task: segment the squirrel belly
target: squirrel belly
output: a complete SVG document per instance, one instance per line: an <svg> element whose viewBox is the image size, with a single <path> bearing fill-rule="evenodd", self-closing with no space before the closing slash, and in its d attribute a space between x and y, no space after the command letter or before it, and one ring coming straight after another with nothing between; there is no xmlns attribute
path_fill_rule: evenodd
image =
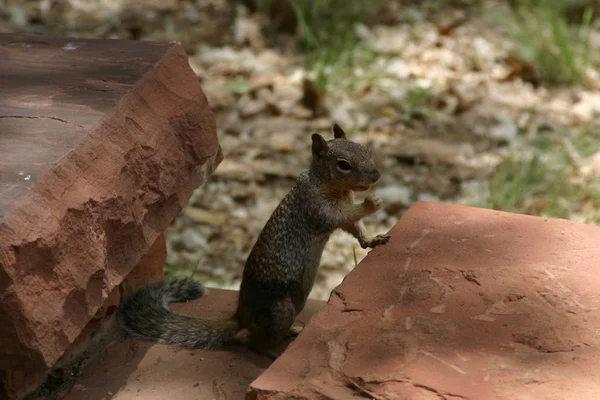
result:
<svg viewBox="0 0 600 400"><path fill-rule="evenodd" d="M213 349L221 347L232 339L240 329L236 318L222 319L209 319L193 317L175 313L167 307L171 303L191 301L200 298L204 292L203 286L197 281L188 278L176 280L166 281L140 288L124 301L117 312L117 318L122 328L129 334L136 337L160 341L166 343L174 344L190 348L205 349Z"/></svg>

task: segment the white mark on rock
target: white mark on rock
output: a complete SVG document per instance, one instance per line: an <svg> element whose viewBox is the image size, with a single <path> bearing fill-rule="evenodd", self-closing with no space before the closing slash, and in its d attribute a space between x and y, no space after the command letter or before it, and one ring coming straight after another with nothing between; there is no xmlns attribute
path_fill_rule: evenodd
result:
<svg viewBox="0 0 600 400"><path fill-rule="evenodd" d="M404 266L404 271L402 275L406 275L406 274L408 271L408 269L412 260L413 259L409 256L408 256L405 261Z"/></svg>
<svg viewBox="0 0 600 400"><path fill-rule="evenodd" d="M63 45L63 50L68 51L72 51L76 50L81 47L85 45L84 43L80 42L68 42L64 47Z"/></svg>
<svg viewBox="0 0 600 400"><path fill-rule="evenodd" d="M415 248L425 236L431 232L429 229L424 229L420 238L418 239L409 246L410 249Z"/></svg>
<svg viewBox="0 0 600 400"><path fill-rule="evenodd" d="M492 316L487 314L483 314L479 315L471 317L472 319L486 321L491 322L495 321L495 317Z"/></svg>
<svg viewBox="0 0 600 400"><path fill-rule="evenodd" d="M456 356L461 360L459 361L466 362L470 360L470 358L466 356L465 356L457 351L455 351Z"/></svg>
<svg viewBox="0 0 600 400"><path fill-rule="evenodd" d="M405 286L402 286L400 290L400 295L397 304L400 304L402 302L405 295L408 290L409 289Z"/></svg>
<svg viewBox="0 0 600 400"><path fill-rule="evenodd" d="M562 293L561 294L564 299L565 303L571 306L576 306L582 309L587 309L587 306L579 302L577 298L577 294L572 291L569 287L565 285L547 268L543 267L544 271L548 277L552 280L557 284L559 289ZM547 289L552 290L548 286Z"/></svg>
<svg viewBox="0 0 600 400"><path fill-rule="evenodd" d="M392 305L390 307L386 308L383 313L383 317L386 319L392 319L392 312L396 306Z"/></svg>
<svg viewBox="0 0 600 400"><path fill-rule="evenodd" d="M31 179L31 175L28 175L23 178L23 179L27 181Z"/></svg>
<svg viewBox="0 0 600 400"><path fill-rule="evenodd" d="M430 309L430 312L438 314L442 314L445 312L446 308L446 304L441 304L436 306L435 306Z"/></svg>
<svg viewBox="0 0 600 400"><path fill-rule="evenodd" d="M20 175L20 176L25 174L25 172L24 171L20 171L19 170L18 175Z"/></svg>
<svg viewBox="0 0 600 400"><path fill-rule="evenodd" d="M392 305L386 309L382 314L382 316L378 324L379 326L379 323L384 324L380 326L382 327L388 327L392 324L394 323L395 319L393 315L393 311L396 307Z"/></svg>
<svg viewBox="0 0 600 400"><path fill-rule="evenodd" d="M498 301L500 302L496 302L486 309L484 313L470 318L473 319L491 322L495 321L495 317L492 315L501 315L506 316L513 315L516 313L510 309L503 301Z"/></svg>
<svg viewBox="0 0 600 400"><path fill-rule="evenodd" d="M467 374L466 373L466 372L457 366L446 361L436 356L429 352L423 350L419 350L419 352L437 361L463 375Z"/></svg>
<svg viewBox="0 0 600 400"><path fill-rule="evenodd" d="M406 317L405 322L405 328L407 331L412 329L412 325L413 326L411 317Z"/></svg>
<svg viewBox="0 0 600 400"><path fill-rule="evenodd" d="M471 239L467 238L451 238L450 240L453 242L459 243L463 243Z"/></svg>
<svg viewBox="0 0 600 400"><path fill-rule="evenodd" d="M341 341L345 343L339 343L340 340L336 341L328 341L329 359L329 364L333 370L339 371L346 359L347 337L342 337Z"/></svg>
<svg viewBox="0 0 600 400"><path fill-rule="evenodd" d="M550 271L546 268L544 268L545 273L547 274L550 279L556 280L556 276Z"/></svg>

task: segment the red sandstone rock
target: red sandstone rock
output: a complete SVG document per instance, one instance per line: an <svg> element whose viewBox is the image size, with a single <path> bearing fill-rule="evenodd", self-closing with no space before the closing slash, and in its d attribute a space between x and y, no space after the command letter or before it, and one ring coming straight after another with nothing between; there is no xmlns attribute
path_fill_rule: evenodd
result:
<svg viewBox="0 0 600 400"><path fill-rule="evenodd" d="M163 279L163 268L166 255L166 245L164 232L155 241L151 247L120 285L112 290L102 306L57 363L66 375L67 381L71 378L70 370L77 372L81 363L93 357L105 348L107 344L122 334L120 330L111 318L121 301L122 297L130 294L134 289L153 282L157 282ZM28 393L35 391L43 383L48 381L48 370L30 371L14 370L0 371L0 398L8 400L17 399ZM43 387L39 396L33 396L37 398L47 398L48 387ZM56 363L53 369L57 369Z"/></svg>
<svg viewBox="0 0 600 400"><path fill-rule="evenodd" d="M126 338L110 346L84 368L80 378L63 388L64 396L61 400L85 400L107 398L115 400L166 400L243 399L250 382L268 367L272 360L249 349L241 344L224 350L208 351L193 350L131 338ZM178 312L210 318L227 316L234 312L237 301L237 292L225 290L209 289L205 297L197 301L184 304L175 304L174 309ZM310 300L298 320L302 323L306 322L311 316L323 306L323 302Z"/></svg>
<svg viewBox="0 0 600 400"><path fill-rule="evenodd" d="M562 220L547 219L458 206L417 202L391 231L392 239L388 245L374 249L334 292L326 307L313 317L299 337L271 367L252 384L247 399L340 399L361 398L386 399L498 399L509 400L542 399L598 399L600 393L600 228Z"/></svg>
<svg viewBox="0 0 600 400"><path fill-rule="evenodd" d="M0 369L33 370L51 366L78 336L112 291L127 275L188 200L191 193L211 173L222 158L216 135L215 121L196 77L188 64L184 50L179 45L115 40L81 40L0 34L0 208Z"/></svg>
<svg viewBox="0 0 600 400"><path fill-rule="evenodd" d="M152 245L146 254L142 257L138 263L123 281L120 288L122 291L119 301L123 297L127 297L136 289L145 285L158 282L164 279L164 263L167 255L166 240L163 232Z"/></svg>

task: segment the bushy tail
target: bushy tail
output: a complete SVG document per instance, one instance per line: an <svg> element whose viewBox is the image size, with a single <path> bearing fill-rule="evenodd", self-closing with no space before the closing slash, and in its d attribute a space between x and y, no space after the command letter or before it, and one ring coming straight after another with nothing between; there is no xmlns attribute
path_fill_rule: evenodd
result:
<svg viewBox="0 0 600 400"><path fill-rule="evenodd" d="M204 294L204 287L198 282L189 278L163 282L138 289L122 303L117 313L117 318L122 328L131 335L147 339L157 340L190 348L209 349L218 348L228 341L240 330L237 319L212 319L197 318L175 313L169 309L168 303L183 302L198 299Z"/></svg>

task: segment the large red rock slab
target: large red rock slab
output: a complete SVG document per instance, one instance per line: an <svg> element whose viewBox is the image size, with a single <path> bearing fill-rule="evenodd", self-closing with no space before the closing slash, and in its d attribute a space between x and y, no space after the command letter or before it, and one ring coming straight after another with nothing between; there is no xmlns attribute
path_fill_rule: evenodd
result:
<svg viewBox="0 0 600 400"><path fill-rule="evenodd" d="M175 399L180 400L229 399L243 399L250 383L272 363L271 359L255 352L242 345L232 346L226 349L213 351L200 351L136 339L128 337L117 341L92 360L81 372L81 376L61 389L58 398L65 400L84 400L95 399L132 400L136 399L153 400ZM191 315L212 318L229 316L234 312L237 302L237 292L225 290L210 289L206 296L195 302L174 305L175 311ZM323 306L324 302L309 300L305 309L298 319L299 323L304 323Z"/></svg>
<svg viewBox="0 0 600 400"><path fill-rule="evenodd" d="M340 399L361 398L386 399L492 399L515 400L546 399L600 399L600 228L562 220L548 219L459 206L430 203L414 204L391 231L392 239L388 245L374 249L333 293L326 307L318 313L283 355L251 385L250 399Z"/></svg>
<svg viewBox="0 0 600 400"><path fill-rule="evenodd" d="M30 371L16 370L0 371L0 399L9 400L26 398L32 400L31 397L24 397L41 387L39 391L40 396L34 396L34 398L48 398L51 393L61 389L62 382L71 380L73 375L77 374L82 364L92 358L105 348L107 344L120 335L120 331L117 327L112 317L124 296L128 295L135 289L147 284L162 280L164 275L163 268L166 256L166 248L165 235L161 234L147 252L119 286L115 287L110 293L101 307L61 358L56 362L51 370L42 370Z"/></svg>
<svg viewBox="0 0 600 400"><path fill-rule="evenodd" d="M216 134L215 121L198 81L190 67L184 50L179 45L115 40L88 40L0 34L0 193L0 370L38 370L52 365L78 336L112 291L138 262L187 201L192 192L214 169L222 157Z"/></svg>

